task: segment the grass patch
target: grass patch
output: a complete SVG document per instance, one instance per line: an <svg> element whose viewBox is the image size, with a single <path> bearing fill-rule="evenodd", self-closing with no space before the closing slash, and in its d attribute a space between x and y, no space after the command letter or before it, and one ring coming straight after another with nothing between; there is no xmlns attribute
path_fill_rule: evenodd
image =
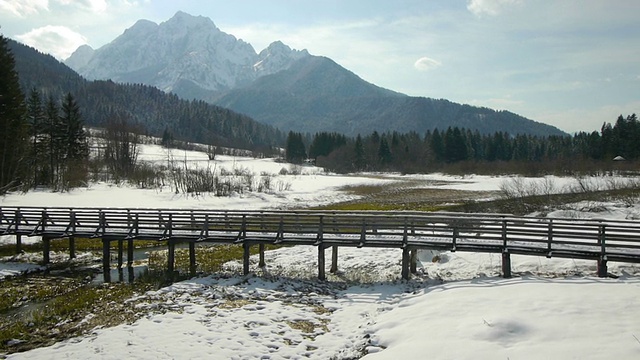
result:
<svg viewBox="0 0 640 360"><path fill-rule="evenodd" d="M103 244L100 238L75 238L75 246L76 252L98 252L103 250ZM50 242L50 250L56 252L69 252L69 240L64 238L59 239L52 239ZM135 249L142 248L156 247L163 244L163 242L148 240L135 240L133 243ZM16 254L16 244L15 243L0 245L0 256L11 256ZM32 244L22 244L22 251L27 252L40 252L44 250L43 243L40 241ZM114 250L118 249L118 241L111 241L110 248ZM126 251L128 247L128 242L124 240L123 245L124 250Z"/></svg>
<svg viewBox="0 0 640 360"><path fill-rule="evenodd" d="M222 244L218 245L204 245L196 246L196 256L197 272L206 273L214 273L222 270L222 265L228 261L241 259L244 251L242 245L238 244ZM149 253L149 270L158 271L166 270L168 258L167 257L168 253L165 249L161 251L154 251ZM175 262L174 269L181 273L186 273L190 272L189 253L188 249L182 248L178 248L175 252ZM250 254L259 254L259 247L255 245L250 248ZM265 250L270 250L282 247L274 245L265 245Z"/></svg>
<svg viewBox="0 0 640 360"><path fill-rule="evenodd" d="M18 304L24 303L24 299L39 306L33 306L32 310L16 312L7 311L6 304L4 314L0 314L0 351L9 353L23 351L38 347L47 346L61 340L80 335L98 326L112 326L125 322L133 322L140 316L132 304L128 304L126 300L141 292L153 289L149 283L138 283L134 285L117 283L94 286L73 282L73 286L61 286L69 283L62 281L46 290L39 289L36 293L24 294L21 301L15 302L8 308L14 308ZM12 283L13 290L19 288L16 283ZM49 286L41 285L40 288L45 289Z"/></svg>

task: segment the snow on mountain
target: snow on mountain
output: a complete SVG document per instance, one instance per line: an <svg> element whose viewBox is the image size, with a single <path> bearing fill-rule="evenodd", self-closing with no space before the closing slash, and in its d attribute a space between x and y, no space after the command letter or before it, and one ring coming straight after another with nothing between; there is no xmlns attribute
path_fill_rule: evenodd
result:
<svg viewBox="0 0 640 360"><path fill-rule="evenodd" d="M279 41L273 43L258 55L251 45L219 30L211 19L201 16L193 16L183 12L177 12L171 19L159 24L146 20L140 20L110 43L92 52L83 46L64 62L89 80L110 79L118 82L141 83L155 86L167 92L182 89L199 89L211 91L219 91L231 89L248 83L261 76L271 74L287 68L297 59L309 55L306 50L300 51L293 50Z"/></svg>
<svg viewBox="0 0 640 360"><path fill-rule="evenodd" d="M289 68L294 61L309 55L308 50L292 50L291 48L280 41L276 41L271 44L258 55L259 61L254 64L254 69L260 76L272 74Z"/></svg>
<svg viewBox="0 0 640 360"><path fill-rule="evenodd" d="M66 60L66 65L74 69L79 69L85 67L94 55L95 51L91 46L85 44L77 48L73 54Z"/></svg>

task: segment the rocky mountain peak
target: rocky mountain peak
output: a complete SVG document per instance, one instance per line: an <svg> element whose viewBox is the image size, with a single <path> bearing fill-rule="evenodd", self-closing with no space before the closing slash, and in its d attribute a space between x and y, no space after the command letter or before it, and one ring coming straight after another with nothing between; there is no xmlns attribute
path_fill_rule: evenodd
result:
<svg viewBox="0 0 640 360"><path fill-rule="evenodd" d="M155 86L165 91L171 91L188 98L204 98L212 92L228 90L248 83L260 77L286 69L297 59L309 55L306 50L296 51L279 41L273 43L258 55L251 45L218 29L211 19L178 11L173 17L159 24L146 20L140 20L113 41L92 52L87 49L78 49L65 63L88 79L110 79L117 82L140 83Z"/></svg>

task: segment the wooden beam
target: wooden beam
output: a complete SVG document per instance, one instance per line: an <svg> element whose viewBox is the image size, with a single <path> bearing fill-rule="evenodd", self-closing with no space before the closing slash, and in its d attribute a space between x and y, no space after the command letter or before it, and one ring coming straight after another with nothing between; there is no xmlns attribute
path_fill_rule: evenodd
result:
<svg viewBox="0 0 640 360"><path fill-rule="evenodd" d="M75 236L71 235L73 236L69 236L69 255L70 259L72 259L76 258L75 238Z"/></svg>
<svg viewBox="0 0 640 360"><path fill-rule="evenodd" d="M22 251L22 241L21 236L22 235L18 234L16 236L16 254L20 254Z"/></svg>
<svg viewBox="0 0 640 360"><path fill-rule="evenodd" d="M259 244L259 267L262 268L266 266L265 257L265 244L261 244L263 243Z"/></svg>
<svg viewBox="0 0 640 360"><path fill-rule="evenodd" d="M417 272L417 249L411 249L410 254L410 271L412 274L416 274Z"/></svg>
<svg viewBox="0 0 640 360"><path fill-rule="evenodd" d="M247 242L243 242L243 273L245 276L249 274L250 266L250 244Z"/></svg>
<svg viewBox="0 0 640 360"><path fill-rule="evenodd" d="M510 254L507 249L502 252L502 268L503 278L511 278L511 263Z"/></svg>
<svg viewBox="0 0 640 360"><path fill-rule="evenodd" d="M607 259L605 255L604 257L600 257L597 262L597 276L603 278L608 276L608 272Z"/></svg>
<svg viewBox="0 0 640 360"><path fill-rule="evenodd" d="M43 264L45 264L45 265L50 263L50 241L51 239L47 236L42 236L43 246Z"/></svg>
<svg viewBox="0 0 640 360"><path fill-rule="evenodd" d="M118 257L117 262L118 260L118 266L117 264L118 269L121 269L123 264L124 246L124 240L120 238L119 240L118 238Z"/></svg>
<svg viewBox="0 0 640 360"><path fill-rule="evenodd" d="M132 267L133 265L134 257L133 253L134 251L134 247L133 238L128 238L127 241L127 265L128 267Z"/></svg>
<svg viewBox="0 0 640 360"><path fill-rule="evenodd" d="M106 238L102 238L103 246L103 279L105 283L107 283L111 282L110 263L110 240Z"/></svg>
<svg viewBox="0 0 640 360"><path fill-rule="evenodd" d="M334 245L333 247L332 245L332 261L330 271L332 273L337 273L338 271L338 246Z"/></svg>
<svg viewBox="0 0 640 360"><path fill-rule="evenodd" d="M167 270L170 275L173 275L175 268L175 245L174 240L170 239L167 241L168 245L168 256L167 260L168 262L167 266Z"/></svg>
<svg viewBox="0 0 640 360"><path fill-rule="evenodd" d="M191 276L195 276L197 268L196 260L195 247L195 242L189 242L189 252L190 274Z"/></svg>
<svg viewBox="0 0 640 360"><path fill-rule="evenodd" d="M410 252L408 247L404 247L402 250L402 271L401 275L403 280L409 280L410 278L409 266L410 260Z"/></svg>
<svg viewBox="0 0 640 360"><path fill-rule="evenodd" d="M323 281L326 280L325 267L325 247L323 244L319 244L317 248L318 248L318 276L319 280Z"/></svg>

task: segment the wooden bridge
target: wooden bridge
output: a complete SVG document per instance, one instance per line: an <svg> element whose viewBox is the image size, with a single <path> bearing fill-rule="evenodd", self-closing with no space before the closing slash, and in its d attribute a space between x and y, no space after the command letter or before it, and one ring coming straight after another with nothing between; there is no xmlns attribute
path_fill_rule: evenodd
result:
<svg viewBox="0 0 640 360"><path fill-rule="evenodd" d="M69 238L70 257L75 257L75 238L94 238L103 243L103 266L105 281L110 281L110 248L113 241L118 241L118 268L123 266L123 243L127 240L127 266L132 266L134 240L153 240L166 243L168 250L168 271L174 273L176 243L188 243L191 269L195 271L195 243L240 244L244 247L243 268L245 275L250 272L250 248L255 245L259 246L260 259L259 266L265 266L264 249L267 244L316 246L318 250L318 278L325 280L325 249L332 247L331 272L338 271L338 247L357 247L396 248L401 250L402 278L407 280L416 269L416 251L420 249L498 253L502 255L502 272L505 277L511 277L511 254L593 260L597 262L599 277L607 276L607 261L640 263L640 222L632 221L517 217L509 215L448 213L356 211L252 211L151 209L3 207L0 208L0 234L16 236L17 250L21 251L21 236L41 236L43 243L43 263L49 263L50 240L60 238Z"/></svg>

